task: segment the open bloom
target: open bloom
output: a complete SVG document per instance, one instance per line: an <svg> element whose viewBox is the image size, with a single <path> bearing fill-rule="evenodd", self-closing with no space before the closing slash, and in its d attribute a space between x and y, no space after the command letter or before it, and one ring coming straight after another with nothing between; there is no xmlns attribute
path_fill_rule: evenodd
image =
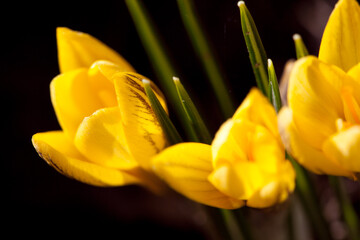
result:
<svg viewBox="0 0 360 240"><path fill-rule="evenodd" d="M288 106L281 110L279 116L279 123L285 144L292 155L304 166L315 173L345 176L356 179L356 175L360 172L360 51L360 6L355 0L340 0L333 11L325 28L320 48L319 57L310 56L302 58L296 62L289 79L288 94Z"/></svg>
<svg viewBox="0 0 360 240"><path fill-rule="evenodd" d="M290 162L285 159L285 151L281 141L277 126L276 112L267 99L256 89L252 89L232 118L225 122L218 131L211 145L199 143L183 143L175 145L166 149L154 157L153 162L154 171L176 190L189 198L204 204L216 207L228 209L239 208L245 204L251 207L261 208L268 207L285 200L294 188L295 173Z"/></svg>
<svg viewBox="0 0 360 240"><path fill-rule="evenodd" d="M167 143L162 130L151 108L143 87L141 80L146 78L134 72L135 71L121 56L98 40L85 33L76 32L65 28L58 28L57 33L59 62L61 74L54 78L50 84L51 100L57 117L62 130L39 133L35 134L32 138L33 145L41 157L49 164L61 173L85 183L98 186L119 186L127 184L142 184L157 192L163 184L150 170L150 158L164 148ZM155 93L166 110L166 105L162 94L153 83L152 86Z"/></svg>

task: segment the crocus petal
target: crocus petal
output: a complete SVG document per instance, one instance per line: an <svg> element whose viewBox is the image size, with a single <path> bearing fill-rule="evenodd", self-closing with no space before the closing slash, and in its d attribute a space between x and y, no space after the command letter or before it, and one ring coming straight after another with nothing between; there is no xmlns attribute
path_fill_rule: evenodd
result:
<svg viewBox="0 0 360 240"><path fill-rule="evenodd" d="M106 107L113 107L118 105L113 81L112 76L117 73L122 72L122 68L115 64L107 61L100 60L95 62L89 69L88 73L89 77L89 83L97 94L102 103Z"/></svg>
<svg viewBox="0 0 360 240"><path fill-rule="evenodd" d="M359 85L360 83L360 61L359 63L351 68L347 73L349 75L352 77L353 77L354 81L356 81Z"/></svg>
<svg viewBox="0 0 360 240"><path fill-rule="evenodd" d="M234 199L225 195L214 187L208 180L208 176L213 171L211 160L211 148L209 145L198 143L181 143L166 149L153 158L153 170L162 178L175 190L193 200L201 203L215 207L229 209L233 209L241 207L243 205L243 201Z"/></svg>
<svg viewBox="0 0 360 240"><path fill-rule="evenodd" d="M238 134L238 126L232 118L223 123L220 127L216 133L213 141L211 145L213 161L213 167L215 168L224 163L224 161L228 162L229 160L236 159L241 159L246 162L247 158L247 152L243 150L247 148L247 143L242 141L241 134Z"/></svg>
<svg viewBox="0 0 360 240"><path fill-rule="evenodd" d="M125 134L130 152L138 163L146 169L150 169L150 158L161 151L167 144L166 138L147 97L141 80L146 78L138 74L132 73L118 73L113 76L120 111ZM158 89L154 89L155 93L165 108L166 108L164 100L158 93Z"/></svg>
<svg viewBox="0 0 360 240"><path fill-rule="evenodd" d="M327 174L341 176L352 176L351 172L347 171L340 165L335 162L331 161L322 151L313 147L306 142L302 137L299 131L294 124L292 120L292 113L290 108L282 108L279 113L278 117L280 133L286 147L290 154L302 165L311 171L317 174Z"/></svg>
<svg viewBox="0 0 360 240"><path fill-rule="evenodd" d="M237 110L233 116L233 120L240 119L247 119L253 123L262 125L273 133L274 136L278 136L278 132L276 118L276 111L265 96L257 89L253 87L249 93Z"/></svg>
<svg viewBox="0 0 360 240"><path fill-rule="evenodd" d="M72 138L75 134L79 125L84 118L90 115L95 111L103 107L101 101L97 98L88 82L88 75L86 69L79 69L73 71L67 72L59 75L53 79L50 85L51 99L58 120L62 128L67 135Z"/></svg>
<svg viewBox="0 0 360 240"><path fill-rule="evenodd" d="M279 178L267 184L252 195L247 202L246 205L250 207L260 208L264 208L272 206L277 203L281 203L287 199L289 194L294 191L295 185L295 173L294 169L289 161L285 161L279 168L279 172L278 174Z"/></svg>
<svg viewBox="0 0 360 240"><path fill-rule="evenodd" d="M279 163L285 160L284 149L279 140L272 135L270 131L261 125L257 125L245 119L238 119L236 120L229 120L225 123L224 123L216 134L212 144L213 162L215 168L225 163L231 164L235 164L239 161L243 161L256 162L263 171L275 173Z"/></svg>
<svg viewBox="0 0 360 240"><path fill-rule="evenodd" d="M130 169L138 167L137 163L129 153L122 124L120 111L118 107L111 108L107 108L98 110L90 116L85 118L79 127L76 135L74 141L76 147L83 155L96 164L111 168L126 169Z"/></svg>
<svg viewBox="0 0 360 240"><path fill-rule="evenodd" d="M62 174L88 184L98 186L118 186L130 184L139 184L143 181L137 175L130 172L116 170L116 169L107 168L87 161L85 157L79 153L67 136L62 131L51 131L53 132L37 133L32 138L32 142L36 150L44 160Z"/></svg>
<svg viewBox="0 0 360 240"><path fill-rule="evenodd" d="M107 60L112 62L116 64L124 71L128 71L132 72L136 71L133 68L123 57L100 41L93 37L88 34L71 30L60 26L57 31L58 59L61 73L73 70L79 68L89 68L95 61L100 60Z"/></svg>
<svg viewBox="0 0 360 240"><path fill-rule="evenodd" d="M293 113L293 120L302 139L303 139L314 148L321 149L323 141L327 139L330 135L336 131L335 122L339 117L343 116L343 109L340 91L344 82L353 80L345 73L338 68L319 61L316 57L309 56L301 59L296 62L290 77L288 92L288 103Z"/></svg>
<svg viewBox="0 0 360 240"><path fill-rule="evenodd" d="M360 7L356 0L340 0L336 5L329 19L323 34L319 54L319 59L330 64L333 64L339 67L345 71L347 71L356 64L360 62L360 33L359 29L360 23Z"/></svg>
<svg viewBox="0 0 360 240"><path fill-rule="evenodd" d="M359 160L360 152L360 126L356 125L343 131L341 131L331 137L324 143L323 148L325 154L334 161L336 161L342 166L350 171L360 173L360 158Z"/></svg>
<svg viewBox="0 0 360 240"><path fill-rule="evenodd" d="M266 182L266 177L261 171L258 165L252 162L246 162L240 161L234 164L224 164L213 171L209 177L209 181L218 189L228 195L234 198L239 199L247 199L253 195L255 191L262 187Z"/></svg>

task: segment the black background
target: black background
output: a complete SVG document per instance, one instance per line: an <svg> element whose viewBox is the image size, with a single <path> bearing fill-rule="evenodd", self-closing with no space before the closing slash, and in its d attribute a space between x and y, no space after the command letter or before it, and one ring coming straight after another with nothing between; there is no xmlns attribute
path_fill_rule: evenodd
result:
<svg viewBox="0 0 360 240"><path fill-rule="evenodd" d="M205 239L207 236L201 224L202 215L196 214L196 208L192 203L173 193L165 197L158 197L137 186L129 186L118 188L99 188L83 184L62 176L44 162L37 154L31 145L31 136L37 132L60 129L50 102L49 83L59 72L57 62L56 38L55 33L56 27L63 26L91 34L117 51L129 61L138 72L157 82L156 78L124 2L125 1L84 1L12 2L3 7L1 17L1 61L0 66L2 125L3 129L2 172L5 185L3 197L7 201L3 206L5 222L16 227L15 235L24 233L28 235L51 237L55 235L88 237L98 233L100 237L113 236L118 239L136 239L144 236L175 239L190 238ZM287 0L250 0L246 3L253 16L269 57L273 60L279 77L287 60L296 57L291 36L295 33L300 33L312 54L317 54L323 29L335 1ZM195 0L195 4L204 28L228 83L230 93L238 105L255 82L249 62L246 47L242 35L237 1ZM157 1L143 0L153 19L184 84L200 109L210 129L214 133L222 122L204 74L190 43L178 13L176 1Z"/></svg>

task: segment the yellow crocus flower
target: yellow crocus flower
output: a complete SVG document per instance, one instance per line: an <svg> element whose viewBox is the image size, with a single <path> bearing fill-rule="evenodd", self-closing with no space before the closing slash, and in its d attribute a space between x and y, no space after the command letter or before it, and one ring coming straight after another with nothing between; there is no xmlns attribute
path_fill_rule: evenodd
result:
<svg viewBox="0 0 360 240"><path fill-rule="evenodd" d="M252 89L233 116L220 127L211 145L199 143L181 143L168 148L153 158L153 167L155 172L177 191L195 201L218 208L233 209L246 205L251 207L262 208L269 207L285 200L294 188L295 173L290 162L285 159L285 151L281 141L277 126L276 112L269 102L258 89Z"/></svg>
<svg viewBox="0 0 360 240"><path fill-rule="evenodd" d="M301 164L315 173L344 176L355 179L360 170L360 45L360 5L354 0L340 0L335 7L327 23L322 39L318 58L311 55L300 59L295 63L289 79L288 94L288 106L283 108L279 114L279 124L284 142L288 150L297 160Z"/></svg>
<svg viewBox="0 0 360 240"><path fill-rule="evenodd" d="M49 164L61 173L65 175L85 183L98 186L119 186L129 184L141 184L155 191L160 191L164 184L150 171L150 158L164 148L167 143L163 132L151 108L141 81L146 78L134 72L133 68L117 53L98 40L87 34L73 31L66 28L57 28L57 35L59 62L61 74L54 78L50 85L51 99L54 109L62 130L39 133L33 135L32 142L39 155ZM166 110L166 105L162 94L152 82L153 90Z"/></svg>

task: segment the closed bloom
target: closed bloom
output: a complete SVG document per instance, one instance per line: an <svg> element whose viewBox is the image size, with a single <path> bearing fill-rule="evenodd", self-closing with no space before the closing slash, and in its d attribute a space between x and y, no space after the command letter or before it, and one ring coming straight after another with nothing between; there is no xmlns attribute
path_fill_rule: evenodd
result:
<svg viewBox="0 0 360 240"><path fill-rule="evenodd" d="M267 99L256 89L252 89L233 117L224 123L218 131L211 145L199 143L181 143L168 148L154 157L153 162L154 171L176 190L189 198L204 204L220 208L231 209L239 208L244 205L257 208L264 208L285 201L294 188L295 173L290 162L285 159L285 151L281 141L277 126L276 112Z"/></svg>
<svg viewBox="0 0 360 240"><path fill-rule="evenodd" d="M340 0L335 7L327 23L323 36L318 57L310 56L302 58L296 62L289 79L288 94L288 106L282 109L279 114L279 124L284 142L289 151L297 160L301 164L315 173L342 176L356 179L360 171L360 35L360 6L355 0Z"/></svg>
<svg viewBox="0 0 360 240"><path fill-rule="evenodd" d="M59 63L61 74L54 78L50 84L51 100L57 117L62 130L39 133L35 134L32 138L33 145L43 159L62 174L88 184L99 186L119 186L129 184L140 184L146 186L155 191L159 191L162 185L161 181L150 171L150 158L164 148L167 143L164 135L147 98L141 80L146 78L137 73L121 56L98 40L85 33L76 32L65 28L58 28L57 32ZM166 110L166 105L162 94L153 83L152 86L155 93Z"/></svg>

